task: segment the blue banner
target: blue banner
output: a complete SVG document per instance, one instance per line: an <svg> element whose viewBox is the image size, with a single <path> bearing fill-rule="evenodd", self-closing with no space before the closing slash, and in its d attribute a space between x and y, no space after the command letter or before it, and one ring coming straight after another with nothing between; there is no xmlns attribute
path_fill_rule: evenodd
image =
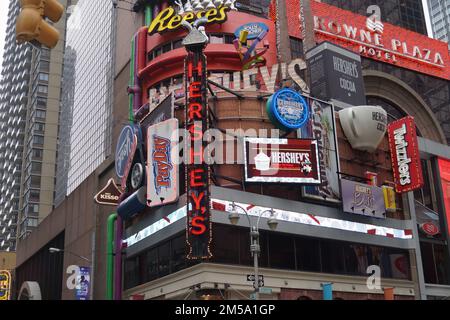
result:
<svg viewBox="0 0 450 320"><path fill-rule="evenodd" d="M76 284L75 291L76 289L76 300L89 300L90 296L90 267L84 267L80 266L79 269L79 274L77 275Z"/></svg>

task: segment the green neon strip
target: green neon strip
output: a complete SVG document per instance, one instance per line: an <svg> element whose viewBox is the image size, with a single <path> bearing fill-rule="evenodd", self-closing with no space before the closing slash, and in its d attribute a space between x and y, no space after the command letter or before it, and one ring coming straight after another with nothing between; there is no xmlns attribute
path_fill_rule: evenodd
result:
<svg viewBox="0 0 450 320"><path fill-rule="evenodd" d="M115 226L115 222L117 218L117 213L112 213L107 220L107 263L106 296L106 300L113 300L114 266L114 242Z"/></svg>
<svg viewBox="0 0 450 320"><path fill-rule="evenodd" d="M150 26L150 22L151 23L153 19L152 14L153 16L153 6L149 4L145 6L145 24L146 26Z"/></svg>

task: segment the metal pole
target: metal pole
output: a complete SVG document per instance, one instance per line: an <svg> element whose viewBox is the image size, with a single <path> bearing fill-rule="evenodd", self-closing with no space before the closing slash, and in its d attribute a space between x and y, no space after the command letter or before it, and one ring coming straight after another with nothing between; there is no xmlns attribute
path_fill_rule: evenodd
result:
<svg viewBox="0 0 450 320"><path fill-rule="evenodd" d="M107 271L106 278L107 276L106 283L106 300L112 300L113 296L114 270L114 228L115 222L117 218L117 213L112 213L107 220Z"/></svg>
<svg viewBox="0 0 450 320"><path fill-rule="evenodd" d="M418 228L417 227L417 221L415 207L414 193L411 191L407 193L408 206L410 211L411 220L413 225L412 228L413 237L415 245L415 252L417 272L418 281L419 289L419 295L421 300L427 300L426 295L425 283L420 245Z"/></svg>
<svg viewBox="0 0 450 320"><path fill-rule="evenodd" d="M254 261L254 270L255 276L254 280L255 296L255 300L259 300L259 273L258 266L259 246L259 240L258 231L254 226L251 235L253 244L251 248L251 251L253 255Z"/></svg>
<svg viewBox="0 0 450 320"><path fill-rule="evenodd" d="M115 254L114 258L115 262L114 271L114 300L122 300L122 243L123 223L121 218L118 214L116 221L115 244Z"/></svg>

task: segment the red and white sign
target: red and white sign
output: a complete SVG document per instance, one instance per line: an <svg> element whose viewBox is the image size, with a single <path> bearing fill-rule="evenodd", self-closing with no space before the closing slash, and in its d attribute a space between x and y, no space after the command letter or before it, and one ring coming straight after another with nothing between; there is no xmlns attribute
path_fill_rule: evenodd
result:
<svg viewBox="0 0 450 320"><path fill-rule="evenodd" d="M263 138L245 138L245 182L289 183L314 184L320 184L321 181L319 172L320 168L319 165L317 140L303 139L285 139Z"/></svg>
<svg viewBox="0 0 450 320"><path fill-rule="evenodd" d="M314 17L315 38L317 42L329 41L369 58L445 79L450 80L450 57L447 43L433 39L421 34L384 22L364 16L323 3L311 1L311 7ZM300 10L298 1L287 1L288 5L289 32L290 36L302 37L302 25L299 14Z"/></svg>
<svg viewBox="0 0 450 320"><path fill-rule="evenodd" d="M430 222L427 222L420 224L420 230L429 236L434 236L440 233L439 227L433 222L429 221Z"/></svg>
<svg viewBox="0 0 450 320"><path fill-rule="evenodd" d="M174 118L156 124L149 127L147 131L147 162L148 166L147 175L147 205L151 207L168 204L177 201L179 195L178 176L178 166L174 160L178 155L178 120Z"/></svg>
<svg viewBox="0 0 450 320"><path fill-rule="evenodd" d="M391 123L388 126L388 134L390 151L394 176L395 188L397 193L402 193L421 188L423 185L423 178L417 139L415 122L413 116L407 116Z"/></svg>
<svg viewBox="0 0 450 320"><path fill-rule="evenodd" d="M443 195L444 207L447 224L447 231L449 236L450 234L450 160L448 159L440 158L438 159L439 171L439 175L441 179L442 195Z"/></svg>

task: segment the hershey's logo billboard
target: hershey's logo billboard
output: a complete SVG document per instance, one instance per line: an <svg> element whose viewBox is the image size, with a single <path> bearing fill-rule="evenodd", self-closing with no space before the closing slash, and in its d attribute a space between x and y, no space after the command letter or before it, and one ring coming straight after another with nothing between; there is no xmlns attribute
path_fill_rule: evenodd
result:
<svg viewBox="0 0 450 320"><path fill-rule="evenodd" d="M328 42L324 42L307 52L306 56L310 74L311 94L316 97L325 100L335 99L351 105L362 105L366 104L366 100L361 65L361 59L359 55Z"/></svg>

